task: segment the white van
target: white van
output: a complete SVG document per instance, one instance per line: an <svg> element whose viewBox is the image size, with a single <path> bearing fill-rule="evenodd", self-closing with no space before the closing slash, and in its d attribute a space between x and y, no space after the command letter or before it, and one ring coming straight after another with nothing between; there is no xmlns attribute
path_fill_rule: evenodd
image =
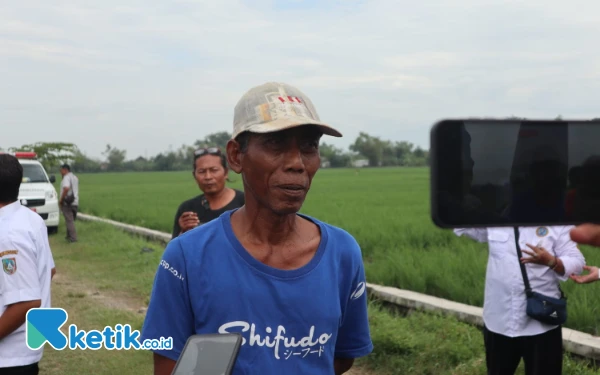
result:
<svg viewBox="0 0 600 375"><path fill-rule="evenodd" d="M31 209L36 212L43 218L48 230L49 235L57 232L60 218L57 192L53 184L56 180L54 175L48 176L43 166L37 159L36 153L32 152L13 152L12 155L18 159L23 168L23 180L20 187L18 198L21 204Z"/></svg>

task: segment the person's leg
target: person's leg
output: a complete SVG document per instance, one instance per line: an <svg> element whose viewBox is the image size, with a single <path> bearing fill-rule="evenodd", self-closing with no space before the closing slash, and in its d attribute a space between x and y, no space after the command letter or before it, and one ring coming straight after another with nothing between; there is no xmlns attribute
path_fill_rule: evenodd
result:
<svg viewBox="0 0 600 375"><path fill-rule="evenodd" d="M71 206L73 209L74 221L76 221L77 220L78 206Z"/></svg>
<svg viewBox="0 0 600 375"><path fill-rule="evenodd" d="M483 331L486 357L487 375L511 375L515 373L521 359L521 354L519 350L518 338L512 338L489 331L485 325Z"/></svg>
<svg viewBox="0 0 600 375"><path fill-rule="evenodd" d="M523 338L522 348L526 375L561 375L563 362L562 332L562 328L558 327L545 333L538 335Z"/></svg>
<svg viewBox="0 0 600 375"><path fill-rule="evenodd" d="M73 212L70 206L66 205L62 205L61 209L65 218L66 227L67 231L67 237L69 241L74 241L76 240L76 236L74 223Z"/></svg>
<svg viewBox="0 0 600 375"><path fill-rule="evenodd" d="M39 374L39 370L38 363L34 363L34 364L23 366L10 367L4 368L0 368L0 375L37 375Z"/></svg>

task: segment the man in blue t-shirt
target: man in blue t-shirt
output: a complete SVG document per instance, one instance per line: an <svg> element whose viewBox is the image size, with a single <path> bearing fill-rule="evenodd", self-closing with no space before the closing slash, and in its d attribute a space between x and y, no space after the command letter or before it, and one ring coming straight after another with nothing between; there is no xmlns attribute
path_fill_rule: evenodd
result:
<svg viewBox="0 0 600 375"><path fill-rule="evenodd" d="M369 354L373 348L368 324L366 283L361 250L355 239L344 230L299 213L320 163L318 145L322 134L341 137L340 132L321 122L310 99L295 87L278 83L268 83L249 90L235 106L233 135L227 146L228 163L233 171L242 175L245 194L245 206L226 212L211 222L182 234L168 244L157 272L142 333L142 340L173 337L173 350L154 351L154 368L157 375L170 374L188 338L193 334L238 332L244 336L233 374L242 374L342 374L350 369L355 358Z"/></svg>

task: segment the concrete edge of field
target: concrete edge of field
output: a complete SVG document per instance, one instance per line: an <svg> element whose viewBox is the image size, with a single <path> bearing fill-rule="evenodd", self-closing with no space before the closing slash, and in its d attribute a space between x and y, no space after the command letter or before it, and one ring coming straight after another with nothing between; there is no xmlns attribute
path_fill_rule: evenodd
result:
<svg viewBox="0 0 600 375"><path fill-rule="evenodd" d="M483 327L482 308L427 295L407 290L367 283L367 289L371 295L381 300L407 309L436 312L455 317L462 322L481 327ZM577 355L595 360L600 360L600 339L589 334L566 328L562 328L564 349L569 352ZM115 221L90 215L79 213L76 218L86 221L91 221L107 223L130 233L139 235L154 241L158 241L167 244L171 239L171 234Z"/></svg>

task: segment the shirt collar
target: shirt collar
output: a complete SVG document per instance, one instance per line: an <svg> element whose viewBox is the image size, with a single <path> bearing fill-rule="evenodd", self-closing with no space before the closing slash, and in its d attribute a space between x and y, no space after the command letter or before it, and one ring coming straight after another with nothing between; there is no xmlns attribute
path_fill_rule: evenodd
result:
<svg viewBox="0 0 600 375"><path fill-rule="evenodd" d="M16 201L1 208L0 209L0 217L3 217L11 214L15 212L21 205L20 201L16 200L18 201Z"/></svg>

